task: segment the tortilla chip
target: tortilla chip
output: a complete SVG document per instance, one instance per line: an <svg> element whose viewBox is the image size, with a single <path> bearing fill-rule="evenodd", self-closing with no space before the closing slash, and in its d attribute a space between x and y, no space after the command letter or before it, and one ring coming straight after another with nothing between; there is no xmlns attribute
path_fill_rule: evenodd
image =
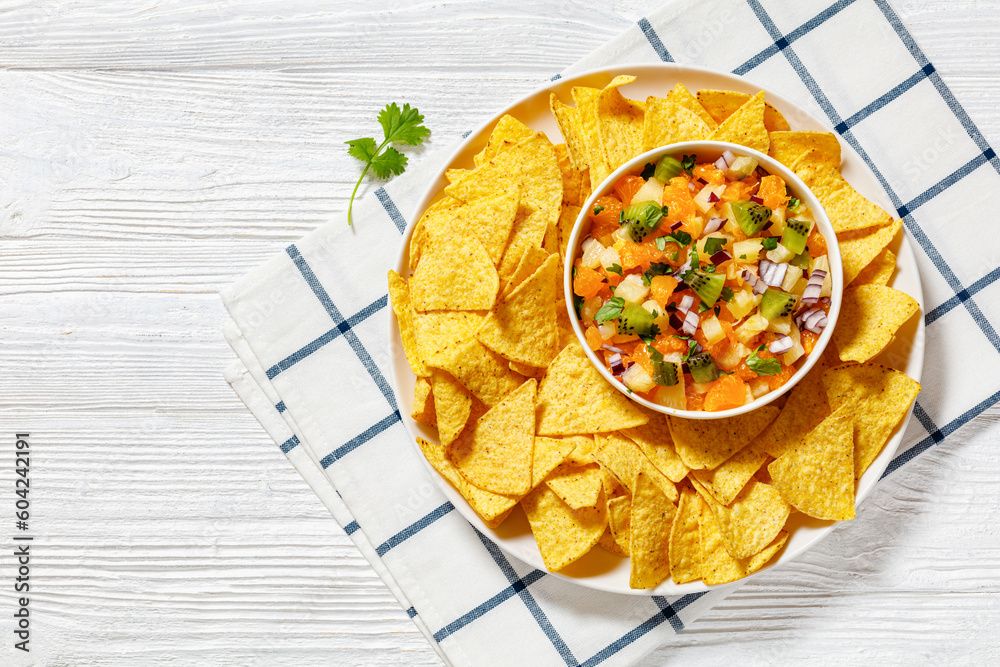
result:
<svg viewBox="0 0 1000 667"><path fill-rule="evenodd" d="M525 253L532 247L542 249L545 234L548 230L546 217L543 212L522 208L515 219L510 240L498 269L500 277L510 282ZM551 253L545 252L546 256Z"/></svg>
<svg viewBox="0 0 1000 667"><path fill-rule="evenodd" d="M711 134L712 130L700 116L671 99L651 96L647 98L643 131L642 150L646 151L670 144L686 141L703 140Z"/></svg>
<svg viewBox="0 0 1000 667"><path fill-rule="evenodd" d="M436 416L431 383L427 378L417 377L414 389L414 398L411 416L414 420L425 425L437 428Z"/></svg>
<svg viewBox="0 0 1000 667"><path fill-rule="evenodd" d="M526 377L532 377L539 380L544 377L546 369L527 365L512 361L509 361L508 366L510 370Z"/></svg>
<svg viewBox="0 0 1000 667"><path fill-rule="evenodd" d="M416 311L440 310L487 310L492 307L499 289L499 278L493 263L481 242L476 238L464 238L461 243L448 235L432 232L427 246L409 283L411 301Z"/></svg>
<svg viewBox="0 0 1000 667"><path fill-rule="evenodd" d="M770 146L768 154L786 166L790 167L804 154L809 151L813 151L812 159L839 169L841 161L841 146L835 134L826 132L808 131L771 131L769 134Z"/></svg>
<svg viewBox="0 0 1000 667"><path fill-rule="evenodd" d="M558 256L553 253L533 275L512 291L510 295L498 304L476 333L478 339L487 347L510 360L536 367L546 367L560 351L556 317L556 306L558 271Z"/></svg>
<svg viewBox="0 0 1000 667"><path fill-rule="evenodd" d="M765 107L763 90L756 95L750 98L738 109L718 126L708 138L711 140L731 142L757 150L763 153L767 153L769 148L769 141L767 131L763 119Z"/></svg>
<svg viewBox="0 0 1000 667"><path fill-rule="evenodd" d="M445 178L450 183L454 183L466 177L473 170L457 168L450 168L445 170Z"/></svg>
<svg viewBox="0 0 1000 667"><path fill-rule="evenodd" d="M739 580L760 569L780 551L786 542L788 535L787 531L781 530L771 543L758 553L748 559L735 559L725 550L723 537L711 512L707 507L703 507L700 522L700 570L703 581L709 585L717 585Z"/></svg>
<svg viewBox="0 0 1000 667"><path fill-rule="evenodd" d="M627 75L618 75L598 94L597 103L598 129L606 165L609 171L613 171L642 152L644 116L644 104L624 97L617 88L633 82L636 77Z"/></svg>
<svg viewBox="0 0 1000 667"><path fill-rule="evenodd" d="M621 434L635 442L650 461L656 468L674 483L678 483L685 478L689 470L675 450L669 428L669 424L665 416L661 414L650 415L650 421L644 425L621 431Z"/></svg>
<svg viewBox="0 0 1000 667"><path fill-rule="evenodd" d="M569 205L564 205L560 218L558 226L559 249L560 257L565 263L565 258L568 257L569 243L570 238L581 209L579 206Z"/></svg>
<svg viewBox="0 0 1000 667"><path fill-rule="evenodd" d="M567 462L576 465L581 466L597 462L597 460L594 456L594 452L596 448L595 437L592 435L577 435L563 438L563 440L574 442L574 448L567 458Z"/></svg>
<svg viewBox="0 0 1000 667"><path fill-rule="evenodd" d="M667 99L678 104L684 108L694 113L712 130L718 127L718 123L691 92L682 83L678 83L667 95Z"/></svg>
<svg viewBox="0 0 1000 667"><path fill-rule="evenodd" d="M664 581L670 575L669 540L675 514L676 508L663 492L659 484L643 472L639 472L636 478L631 510L629 554L631 558L630 569L630 588L637 589L652 588Z"/></svg>
<svg viewBox="0 0 1000 667"><path fill-rule="evenodd" d="M579 112L581 134L586 147L586 163L589 169L591 187L595 187L605 179L610 173L605 162L603 150L598 127L597 101L600 90L595 88L577 86L572 89L572 96Z"/></svg>
<svg viewBox="0 0 1000 667"><path fill-rule="evenodd" d="M607 507L609 522L609 528L619 548L627 555L629 554L631 518L631 495L627 496L620 496L612 498L607 501Z"/></svg>
<svg viewBox="0 0 1000 667"><path fill-rule="evenodd" d="M877 285L888 285L896 266L896 255L890 250L886 248L867 266L859 273L852 283L855 286L866 284Z"/></svg>
<svg viewBox="0 0 1000 667"><path fill-rule="evenodd" d="M620 485L615 477L601 464L601 474L602 484L606 497L611 498L622 496L630 496L629 491Z"/></svg>
<svg viewBox="0 0 1000 667"><path fill-rule="evenodd" d="M691 473L715 499L720 505L727 505L732 502L754 474L762 467L768 458L768 454L755 446L751 445L744 448L721 465L713 470L696 470Z"/></svg>
<svg viewBox="0 0 1000 667"><path fill-rule="evenodd" d="M558 571L576 560L586 553L597 543L608 524L606 504L599 501L596 507L575 511L568 507L548 486L543 484L526 496L521 502L546 567L549 571Z"/></svg>
<svg viewBox="0 0 1000 667"><path fill-rule="evenodd" d="M407 282L394 271L388 271L388 288L393 310L396 318L405 355L413 373L419 378L429 376L430 372L421 359L418 350L414 324L414 314L410 300Z"/></svg>
<svg viewBox="0 0 1000 667"><path fill-rule="evenodd" d="M775 488L751 478L747 484L729 505L720 505L697 480L692 479L692 484L710 509L718 524L727 552L735 559L748 558L759 552L772 542L784 526L789 514L789 505Z"/></svg>
<svg viewBox="0 0 1000 667"><path fill-rule="evenodd" d="M681 487L678 508L671 529L669 540L669 554L670 576L676 584L683 584L701 578L700 557L700 517L703 503L699 494L686 485Z"/></svg>
<svg viewBox="0 0 1000 667"><path fill-rule="evenodd" d="M528 246L525 251L509 280L502 292L502 297L505 299L519 286L540 268L551 255L547 251L540 247L534 246Z"/></svg>
<svg viewBox="0 0 1000 667"><path fill-rule="evenodd" d="M678 497L676 487L667 477L654 467L634 442L615 433L600 437L598 445L594 452L594 456L604 469L610 473L618 483L634 494L635 476L641 471L658 484L665 495L672 501L676 501Z"/></svg>
<svg viewBox="0 0 1000 667"><path fill-rule="evenodd" d="M546 478L545 483L570 507L575 510L595 506L602 490L600 466L596 464L589 464L583 467L562 463Z"/></svg>
<svg viewBox="0 0 1000 667"><path fill-rule="evenodd" d="M581 172L587 169L589 162L587 139L582 129L580 109L566 105L559 101L555 93L550 93L550 108L562 134L570 158L574 167Z"/></svg>
<svg viewBox="0 0 1000 667"><path fill-rule="evenodd" d="M510 115L506 114L495 125L485 148L473 158L475 165L479 167L493 159L497 154L511 148L518 143L532 135L533 131L519 120Z"/></svg>
<svg viewBox="0 0 1000 667"><path fill-rule="evenodd" d="M564 435L608 432L645 424L650 419L639 407L619 392L604 379L586 356L578 341L574 340L561 351L550 365L546 377L542 380L538 398L539 410L538 435Z"/></svg>
<svg viewBox="0 0 1000 667"><path fill-rule="evenodd" d="M448 448L448 458L463 476L478 487L495 493L512 495L525 494L531 489L533 461L534 433L534 404L537 386L537 380L529 379L493 407Z"/></svg>
<svg viewBox="0 0 1000 667"><path fill-rule="evenodd" d="M479 516L492 527L496 527L517 503L515 499L480 489L469 483L447 459L445 455L445 448L434 444L418 437L417 441L425 457L438 472L450 482L469 503Z"/></svg>
<svg viewBox="0 0 1000 667"><path fill-rule="evenodd" d="M586 173L576 168L571 160L566 143L561 143L554 146L556 156L563 183L563 208L567 205L580 205L584 202L580 198Z"/></svg>
<svg viewBox="0 0 1000 667"><path fill-rule="evenodd" d="M721 124L753 97L749 94L735 91L703 89L698 91L697 96L698 101L717 123ZM763 117L764 126L769 133L789 130L790 126L782 114L770 104L765 102Z"/></svg>
<svg viewBox="0 0 1000 667"><path fill-rule="evenodd" d="M768 470L774 485L784 500L808 516L826 520L849 520L855 518L855 489L853 423L850 406L845 404L809 433L807 437L769 465Z"/></svg>
<svg viewBox="0 0 1000 667"><path fill-rule="evenodd" d="M628 557L628 553L621 547L615 539L609 527L607 527L598 542L598 546L599 546L616 555L622 557Z"/></svg>
<svg viewBox="0 0 1000 667"><path fill-rule="evenodd" d="M484 346L473 337L453 347L448 355L442 359L438 366L452 375L471 393L490 407L494 406L509 393L520 386L524 380L523 376L510 371L506 360L502 357Z"/></svg>
<svg viewBox="0 0 1000 667"><path fill-rule="evenodd" d="M847 232L837 235L843 263L844 285L849 286L866 266L872 262L894 238L902 225L902 220L898 219L885 226L852 232Z"/></svg>
<svg viewBox="0 0 1000 667"><path fill-rule="evenodd" d="M431 382L433 389L435 414L441 445L448 445L453 442L464 429L469 419L472 407L472 398L466 391L462 385L449 374L439 370L432 370Z"/></svg>
<svg viewBox="0 0 1000 667"><path fill-rule="evenodd" d="M892 223L894 217L862 196L844 179L837 167L816 158L816 151L810 150L803 154L791 167L796 174L817 197L828 215L834 229L838 233L874 227L882 227Z"/></svg>
<svg viewBox="0 0 1000 667"><path fill-rule="evenodd" d="M793 445L801 440L831 413L822 382L822 375L828 367L825 353L789 393L785 404L778 416L760 435L754 443L756 447L774 458L778 458Z"/></svg>
<svg viewBox="0 0 1000 667"><path fill-rule="evenodd" d="M411 235L408 254L409 267L412 272L419 263L419 259L429 239L427 228L440 228L439 219L448 219L452 217L450 209L460 205L460 201L451 197L445 196L430 205L424 212L418 220Z"/></svg>
<svg viewBox="0 0 1000 667"><path fill-rule="evenodd" d="M477 329L485 319L486 314L481 312L459 311L437 311L439 312L415 313L413 317L417 351L424 363L431 366L438 366L451 355L458 346L474 337Z"/></svg>
<svg viewBox="0 0 1000 667"><path fill-rule="evenodd" d="M675 448L680 457L690 469L711 469L717 467L748 444L769 424L777 417L780 409L771 405L766 405L748 413L734 417L708 420L692 420L680 418L667 417Z"/></svg>
<svg viewBox="0 0 1000 667"><path fill-rule="evenodd" d="M567 459L570 454L576 447L576 443L571 439L564 439L535 436L532 469L532 489L543 482L548 475Z"/></svg>
<svg viewBox="0 0 1000 667"><path fill-rule="evenodd" d="M464 202L504 192L519 193L520 203L531 209L540 211L545 221L543 228L557 224L562 200L562 178L553 146L544 134L536 132L515 145L497 154L492 160L478 168L466 178L445 188L445 193Z"/></svg>
<svg viewBox="0 0 1000 667"><path fill-rule="evenodd" d="M842 361L855 361L862 363L876 356L891 343L897 330L919 310L919 303L906 293L881 285L861 285L844 290L841 314L833 334L833 339Z"/></svg>
<svg viewBox="0 0 1000 667"><path fill-rule="evenodd" d="M436 204L431 206L421 218L411 240L410 250L411 268L419 265L418 260L431 235L437 232L449 238L451 242L460 245L468 238L478 238L495 266L500 262L508 241L518 208L518 192L499 192L461 204L451 197L441 201L456 202L436 210Z"/></svg>
<svg viewBox="0 0 1000 667"><path fill-rule="evenodd" d="M828 370L823 376L823 381L831 407L836 409L847 403L851 404L851 410L854 422L854 447L855 477L860 478L882 450L894 429L905 416L920 390L920 384L902 372L872 363L860 365L848 365Z"/></svg>

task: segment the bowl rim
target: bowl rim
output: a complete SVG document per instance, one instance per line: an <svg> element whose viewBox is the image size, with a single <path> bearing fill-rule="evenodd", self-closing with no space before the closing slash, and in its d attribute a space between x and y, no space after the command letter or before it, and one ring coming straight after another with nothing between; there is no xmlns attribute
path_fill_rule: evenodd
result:
<svg viewBox="0 0 1000 667"><path fill-rule="evenodd" d="M680 418L709 420L734 417L748 413L772 402L789 391L809 372L822 356L831 339L839 316L843 295L843 265L836 234L826 212L818 198L795 173L775 159L754 149L730 142L710 140L696 140L665 145L645 152L628 161L615 170L594 189L579 212L568 241L564 268L563 285L567 311L573 331L589 360L603 377L623 395L645 407L660 413ZM738 156L743 155L755 158L769 174L779 175L809 207L827 245L833 283L828 323L812 351L798 370L783 386L737 408L714 412L682 410L657 404L633 393L613 376L588 344L573 305L572 276L573 263L579 253L582 231L597 198L605 195L622 175L638 171L646 164L668 154L690 152L696 155L698 150L720 154L728 149Z"/></svg>

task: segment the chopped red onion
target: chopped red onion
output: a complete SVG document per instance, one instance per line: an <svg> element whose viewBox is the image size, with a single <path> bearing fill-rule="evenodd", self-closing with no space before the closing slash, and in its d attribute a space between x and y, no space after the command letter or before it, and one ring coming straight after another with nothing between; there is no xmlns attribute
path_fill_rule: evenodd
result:
<svg viewBox="0 0 1000 667"><path fill-rule="evenodd" d="M685 333L692 336L696 334L700 320L698 313L693 309L687 311L683 323L682 328Z"/></svg>
<svg viewBox="0 0 1000 667"><path fill-rule="evenodd" d="M803 293L802 303L809 304L815 304L819 302L821 289L827 275L827 271L816 269L810 275L805 289Z"/></svg>
<svg viewBox="0 0 1000 667"><path fill-rule="evenodd" d="M606 344L602 344L602 348L611 352L624 355L628 353L626 351L618 347Z"/></svg>
<svg viewBox="0 0 1000 667"><path fill-rule="evenodd" d="M689 190L692 191L692 192L697 190L697 187L695 183L694 182L690 182L688 188L689 186Z"/></svg>
<svg viewBox="0 0 1000 667"><path fill-rule="evenodd" d="M683 225L683 222L679 221L674 223L670 226L670 230L673 231L677 230L679 228Z"/></svg>
<svg viewBox="0 0 1000 667"><path fill-rule="evenodd" d="M750 198L752 202L759 204L763 204L763 199L760 197L756 195L752 195Z"/></svg>
<svg viewBox="0 0 1000 667"><path fill-rule="evenodd" d="M762 280L752 271L750 269L744 268L742 274L742 279L749 284L750 284L753 290L754 294L763 294L767 287L767 284Z"/></svg>
<svg viewBox="0 0 1000 667"><path fill-rule="evenodd" d="M769 287L779 287L783 282L787 271L788 265L783 263L776 263L765 259L760 262L759 267L760 277Z"/></svg>
<svg viewBox="0 0 1000 667"><path fill-rule="evenodd" d="M678 309L683 312L689 311L694 305L694 297L690 295L685 295L678 306Z"/></svg>
<svg viewBox="0 0 1000 667"><path fill-rule="evenodd" d="M717 231L722 228L727 221L727 218L720 218L714 217L707 222L703 232L703 234L710 234Z"/></svg>
<svg viewBox="0 0 1000 667"><path fill-rule="evenodd" d="M761 231L764 231L770 228L773 224L772 220L768 220L761 229Z"/></svg>
<svg viewBox="0 0 1000 667"><path fill-rule="evenodd" d="M795 319L796 323L801 327L813 333L820 334L827 324L828 319L824 311L820 308L812 308L798 314Z"/></svg>
<svg viewBox="0 0 1000 667"><path fill-rule="evenodd" d="M612 355L607 359L611 372L615 377L619 377L625 373L626 367L623 361L622 355L618 353Z"/></svg>
<svg viewBox="0 0 1000 667"><path fill-rule="evenodd" d="M729 166L723 157L721 157L713 164L716 168L722 171L727 171Z"/></svg>
<svg viewBox="0 0 1000 667"><path fill-rule="evenodd" d="M670 315L669 322L670 326L675 330L678 331L682 330L684 320L675 312Z"/></svg>
<svg viewBox="0 0 1000 667"><path fill-rule="evenodd" d="M732 166L733 162L735 161L736 157L731 151L727 150L721 156L724 161L728 167Z"/></svg>
<svg viewBox="0 0 1000 667"><path fill-rule="evenodd" d="M719 250L711 256L710 261L713 264L717 266L724 262L732 259L731 255L727 252L723 250Z"/></svg>
<svg viewBox="0 0 1000 667"><path fill-rule="evenodd" d="M710 203L714 203L720 201L720 197L713 192L710 192L710 194L708 198L708 202Z"/></svg>
<svg viewBox="0 0 1000 667"><path fill-rule="evenodd" d="M782 354L791 350L794 346L794 342L789 336L782 334L778 334L778 337L768 345L768 350L773 354Z"/></svg>

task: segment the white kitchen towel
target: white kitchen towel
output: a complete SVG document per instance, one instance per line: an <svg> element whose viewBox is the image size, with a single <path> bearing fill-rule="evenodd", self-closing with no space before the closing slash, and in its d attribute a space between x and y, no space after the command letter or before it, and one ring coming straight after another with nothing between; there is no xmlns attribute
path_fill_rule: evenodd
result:
<svg viewBox="0 0 1000 667"><path fill-rule="evenodd" d="M241 361L226 371L228 380L334 514L444 659L454 665L628 665L665 642L740 584L679 598L628 596L593 591L545 574L503 553L462 518L438 490L403 427L397 401L386 379L389 308L385 278L427 183L425 175L438 171L451 150L421 158L418 168L393 181L356 206L352 228L340 215L238 281L223 297L232 319L224 331ZM1000 263L993 243L973 243L955 227L980 218L1000 186L1000 161L885 0L800 1L786 0L671 2L563 73L617 64L664 61L702 65L743 75L815 112L868 162L917 246L917 259L925 291L927 335L923 388L901 446L886 475L939 443L1000 398L993 384L967 381L950 351L960 349L985 378L1000 372L1000 339L992 324L1000 304L996 294Z"/></svg>

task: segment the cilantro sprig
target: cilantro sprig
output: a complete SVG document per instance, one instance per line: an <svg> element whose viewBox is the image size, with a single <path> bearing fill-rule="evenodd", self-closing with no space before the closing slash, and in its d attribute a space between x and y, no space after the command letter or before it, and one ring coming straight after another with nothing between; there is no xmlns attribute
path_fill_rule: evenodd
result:
<svg viewBox="0 0 1000 667"><path fill-rule="evenodd" d="M619 317L625 305L625 300L621 297L612 297L596 313L594 319L596 322L601 323L616 319Z"/></svg>
<svg viewBox="0 0 1000 667"><path fill-rule="evenodd" d="M762 344L746 359L747 367L759 376L772 376L781 373L781 363L776 359L762 359L756 353L765 349L766 345Z"/></svg>
<svg viewBox="0 0 1000 667"><path fill-rule="evenodd" d="M346 141L349 146L348 154L366 163L365 167L352 193L348 210L348 220L351 225L353 201L359 188L369 169L379 178L384 179L403 173L407 165L407 157L389 144L420 145L430 134L430 130L422 125L423 117L416 108L411 108L408 103L401 108L395 103L391 103L378 113L377 120L384 130L384 140L378 145L375 139L367 137Z"/></svg>

